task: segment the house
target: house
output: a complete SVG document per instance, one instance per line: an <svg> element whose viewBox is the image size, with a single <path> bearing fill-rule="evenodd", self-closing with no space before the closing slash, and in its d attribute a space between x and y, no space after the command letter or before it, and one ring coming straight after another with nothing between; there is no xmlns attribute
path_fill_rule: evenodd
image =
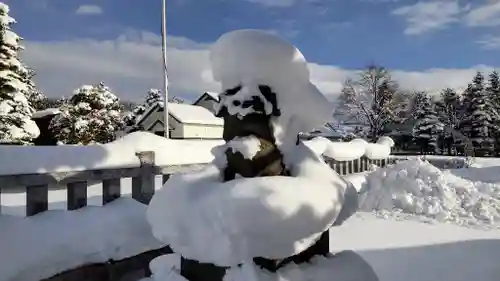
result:
<svg viewBox="0 0 500 281"><path fill-rule="evenodd" d="M219 101L219 94L212 92L206 92L200 96L193 104L194 105L200 106L205 108L209 110L210 112L214 113L214 105L218 103Z"/></svg>
<svg viewBox="0 0 500 281"><path fill-rule="evenodd" d="M57 140L50 129L49 130L50 123L54 117L58 116L60 113L59 109L55 108L50 108L33 113L32 118L35 122L38 127L40 131L40 135L34 140L34 145L57 145Z"/></svg>
<svg viewBox="0 0 500 281"><path fill-rule="evenodd" d="M173 139L222 139L223 127L224 123L222 118L215 117L213 113L206 108L201 106L175 103L168 103L169 123L169 136ZM162 136L164 135L164 104L160 102L147 109L145 113L137 120L136 126L153 133Z"/></svg>

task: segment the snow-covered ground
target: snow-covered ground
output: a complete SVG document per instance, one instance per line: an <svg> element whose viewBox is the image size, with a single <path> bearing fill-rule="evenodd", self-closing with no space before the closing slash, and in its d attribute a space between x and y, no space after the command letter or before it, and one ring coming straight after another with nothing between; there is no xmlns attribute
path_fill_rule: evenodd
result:
<svg viewBox="0 0 500 281"><path fill-rule="evenodd" d="M364 211L358 213L346 221L343 225L330 230L332 252L347 250L353 250L360 255L371 265L381 281L436 281L498 281L500 277L500 233L498 229L484 228L478 229L458 225L454 222L441 223L429 217L413 215L408 212L386 210L382 213ZM0 248L0 281L20 280L24 281L37 280L86 262L99 262L112 258L121 258L151 249L161 247L162 243L158 242L151 234L151 230L145 218L145 206L133 201L127 197L102 208L93 206L74 212L52 211L28 219L4 215L0 216ZM494 171L500 167L486 167L441 171L438 184L451 183L450 188L456 188L451 179L465 181L466 184L482 185L489 184L500 186L500 181ZM377 172L352 175L346 177L360 190L382 174L381 169ZM405 188L407 184L423 181L416 176L410 178L407 173L401 173L399 180L406 184L387 188L394 194L408 192ZM64 195L51 194L53 209L64 209ZM429 168L426 162L410 161L415 169L424 170ZM386 170L386 175L401 169L401 165L411 165L402 163ZM99 194L93 194L91 205L100 206ZM12 199L11 203L18 206L18 210L22 210L23 201ZM498 226L500 222L494 221L488 225ZM161 178L157 178L157 187L161 186ZM419 176L426 177L426 173L420 172ZM33 233L37 233L37 239L33 239ZM123 182L126 188L128 179Z"/></svg>

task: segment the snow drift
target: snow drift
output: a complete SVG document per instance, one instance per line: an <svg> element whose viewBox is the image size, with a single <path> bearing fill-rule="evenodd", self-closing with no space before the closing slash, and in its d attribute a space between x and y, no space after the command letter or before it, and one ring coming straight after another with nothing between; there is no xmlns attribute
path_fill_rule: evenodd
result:
<svg viewBox="0 0 500 281"><path fill-rule="evenodd" d="M400 162L387 168L378 169L367 176L360 202L360 209L367 211L382 211L387 215L405 213L428 217L440 221L444 221L471 226L485 226L500 227L500 184L477 182L470 181L452 174L452 171L443 171L430 164L419 159Z"/></svg>

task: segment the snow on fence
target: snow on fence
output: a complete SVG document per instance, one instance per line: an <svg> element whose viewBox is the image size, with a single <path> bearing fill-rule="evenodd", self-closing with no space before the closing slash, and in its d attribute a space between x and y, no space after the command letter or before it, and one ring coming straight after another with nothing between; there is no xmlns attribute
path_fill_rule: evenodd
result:
<svg viewBox="0 0 500 281"><path fill-rule="evenodd" d="M0 215L8 197L2 200L2 196L15 191L25 193L25 216L32 216L48 210L49 206L49 191L53 191L55 186L66 191L66 210L76 210L88 205L88 196L90 189L97 188L94 183L102 183L102 205L105 205L122 196L124 187L122 182L122 178L131 178L131 197L142 203L148 204L155 191L155 179L160 175L162 184L166 182L171 174L201 168L206 164L193 164L158 166L154 164L155 152L147 151L136 154L140 162L140 167L134 167L101 169L78 171L51 172L41 173L0 175ZM340 174L344 175L366 171L372 164L382 167L393 161L388 159L372 160L364 157L351 161L337 161L331 158L325 157L327 163Z"/></svg>

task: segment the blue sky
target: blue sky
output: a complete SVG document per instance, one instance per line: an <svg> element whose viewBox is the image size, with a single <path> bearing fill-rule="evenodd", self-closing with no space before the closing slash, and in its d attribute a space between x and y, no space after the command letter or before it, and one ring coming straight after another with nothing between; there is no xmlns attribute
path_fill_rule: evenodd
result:
<svg viewBox="0 0 500 281"><path fill-rule="evenodd" d="M438 69L451 75L462 73L461 77L451 76L452 86L462 87L458 80L483 67L487 69L500 66L500 0L457 1L447 0L414 1L410 0L167 0L168 33L172 38L172 50L186 50L186 43L179 47L174 44L180 39L191 42L187 49L200 48L214 41L225 32L236 29L253 28L268 30L285 37L293 43L303 52L307 59L318 67L329 67L337 72L332 74L332 80L344 78L346 71L363 67L372 61L395 70L405 84L405 79L413 86L428 81L429 87L434 87L435 80L448 79L441 72L431 80L428 76ZM37 48L51 44L61 44L87 38L97 44L116 39L126 34L127 41L135 40L133 34L159 34L161 1L100 0L7 0L11 13L19 22L13 29L26 40L28 59L39 65L41 59L33 59L29 47L33 45ZM173 81L175 90L181 95L195 95L198 88L181 90ZM320 83L331 83L323 69L318 69L318 76L322 76ZM199 69L198 77L205 70ZM50 83L39 81L44 85Z"/></svg>

